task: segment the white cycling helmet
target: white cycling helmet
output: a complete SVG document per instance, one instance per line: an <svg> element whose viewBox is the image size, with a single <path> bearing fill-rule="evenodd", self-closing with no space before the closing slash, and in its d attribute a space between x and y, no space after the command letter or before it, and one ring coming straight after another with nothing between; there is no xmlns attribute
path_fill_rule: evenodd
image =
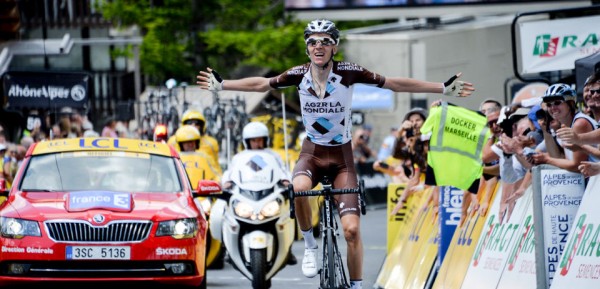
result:
<svg viewBox="0 0 600 289"><path fill-rule="evenodd" d="M552 85L547 89L542 97L542 101L546 102L556 98L562 98L565 102L570 100L576 102L577 100L577 95L575 91L568 85L563 83L558 83Z"/></svg>
<svg viewBox="0 0 600 289"><path fill-rule="evenodd" d="M243 137L243 144L245 149L250 149L249 139L251 139L263 137L265 140L265 147L269 147L269 141L270 141L268 129L266 125L260 122L251 122L246 125L243 129L242 135Z"/></svg>
<svg viewBox="0 0 600 289"><path fill-rule="evenodd" d="M310 35L317 33L324 33L328 34L332 37L336 44L339 44L339 31L333 22L329 20L323 19L317 19L319 20L314 20L308 23L308 24L304 31L304 37L305 41Z"/></svg>

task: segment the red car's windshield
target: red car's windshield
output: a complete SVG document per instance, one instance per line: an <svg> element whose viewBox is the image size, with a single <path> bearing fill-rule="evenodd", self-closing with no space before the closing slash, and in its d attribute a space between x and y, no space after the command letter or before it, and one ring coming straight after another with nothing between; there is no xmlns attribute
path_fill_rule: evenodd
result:
<svg viewBox="0 0 600 289"><path fill-rule="evenodd" d="M178 175L174 159L156 155L120 152L99 152L71 152L33 156L27 167L19 189L23 191L72 191L101 190L135 192L177 192L182 190L181 180Z"/></svg>

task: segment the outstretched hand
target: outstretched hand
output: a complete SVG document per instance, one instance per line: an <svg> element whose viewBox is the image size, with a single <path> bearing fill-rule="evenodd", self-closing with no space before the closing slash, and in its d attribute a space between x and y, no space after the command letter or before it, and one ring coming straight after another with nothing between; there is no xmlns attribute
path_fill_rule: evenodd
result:
<svg viewBox="0 0 600 289"><path fill-rule="evenodd" d="M580 139L576 132L571 128L569 127L563 127L559 129L556 132L557 137L563 141L569 144L580 144Z"/></svg>
<svg viewBox="0 0 600 289"><path fill-rule="evenodd" d="M218 91L223 90L223 80L221 76L214 70L207 66L207 71L200 71L197 77L197 84L203 89L214 91Z"/></svg>
<svg viewBox="0 0 600 289"><path fill-rule="evenodd" d="M470 96L475 89L474 88L472 83L466 82L457 79L463 74L461 72L451 77L448 81L447 80L444 84L443 94L448 96L461 97L465 97Z"/></svg>

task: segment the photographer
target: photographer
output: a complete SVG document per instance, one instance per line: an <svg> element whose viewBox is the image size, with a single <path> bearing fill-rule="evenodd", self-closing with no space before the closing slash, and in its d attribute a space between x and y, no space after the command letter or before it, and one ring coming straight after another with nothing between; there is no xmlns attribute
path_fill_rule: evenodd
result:
<svg viewBox="0 0 600 289"><path fill-rule="evenodd" d="M357 163L365 163L376 156L372 149L368 145L370 138L370 131L368 126L357 129L352 140L352 149L354 157L354 161Z"/></svg>

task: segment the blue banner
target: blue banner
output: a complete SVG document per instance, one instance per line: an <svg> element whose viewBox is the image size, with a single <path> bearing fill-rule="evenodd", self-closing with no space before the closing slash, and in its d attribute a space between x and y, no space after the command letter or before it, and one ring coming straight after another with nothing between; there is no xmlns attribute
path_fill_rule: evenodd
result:
<svg viewBox="0 0 600 289"><path fill-rule="evenodd" d="M442 186L440 189L439 205L440 231L440 239L437 262L441 264L450 245L456 228L460 222L463 198L463 190L448 186Z"/></svg>

